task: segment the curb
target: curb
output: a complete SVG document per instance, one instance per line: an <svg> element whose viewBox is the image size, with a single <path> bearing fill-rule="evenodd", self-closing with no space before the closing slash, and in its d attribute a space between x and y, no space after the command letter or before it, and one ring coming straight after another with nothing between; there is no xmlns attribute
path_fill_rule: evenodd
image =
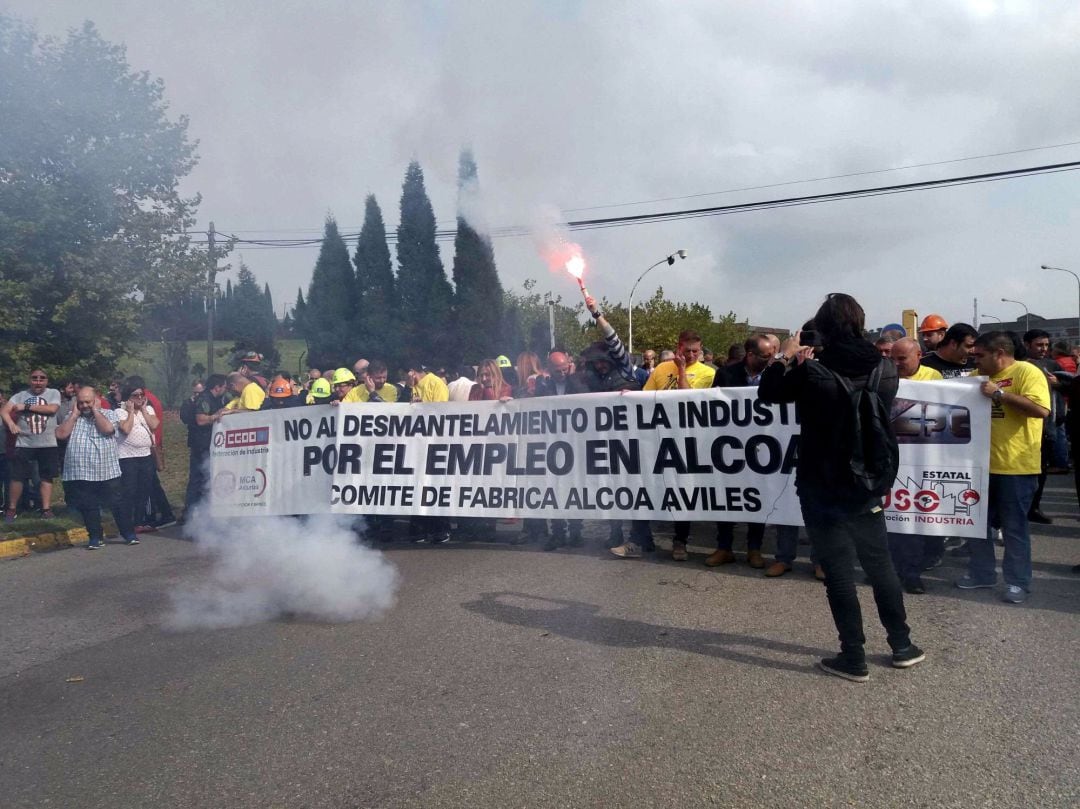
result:
<svg viewBox="0 0 1080 809"><path fill-rule="evenodd" d="M26 557L32 552L43 552L85 545L88 543L88 534L85 528L73 528L65 531L49 532L4 540L0 540L0 559L9 559Z"/></svg>

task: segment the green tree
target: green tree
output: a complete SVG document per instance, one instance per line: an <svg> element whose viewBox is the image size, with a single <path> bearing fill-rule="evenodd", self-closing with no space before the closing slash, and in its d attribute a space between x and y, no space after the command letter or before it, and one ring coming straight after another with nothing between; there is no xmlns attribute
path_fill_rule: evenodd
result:
<svg viewBox="0 0 1080 809"><path fill-rule="evenodd" d="M369 195L365 201L365 215L354 257L358 305L354 322L360 352L369 358L376 357L388 363L397 363L405 359L401 354L395 328L400 314L392 262L386 236L385 226L381 210L374 195Z"/></svg>
<svg viewBox="0 0 1080 809"><path fill-rule="evenodd" d="M324 236L309 288L302 322L309 353L309 364L322 368L339 366L351 362L355 348L352 330L353 318L356 308L356 281L346 245L332 216L328 216L325 225Z"/></svg>
<svg viewBox="0 0 1080 809"><path fill-rule="evenodd" d="M716 320L708 306L697 303L688 304L665 299L662 287L658 288L651 299L635 305L633 323L634 327L633 344L635 355L648 348L659 350L676 348L678 333L689 328L701 334L704 346L722 355L730 344L743 341L749 335L749 328L745 321L740 321L732 311ZM624 342L628 342L629 334L628 311L624 305L605 300L600 302L600 309Z"/></svg>
<svg viewBox="0 0 1080 809"><path fill-rule="evenodd" d="M195 165L195 146L187 140L187 118L168 119L164 83L129 67L124 49L103 40L90 22L61 40L41 38L29 27L0 13L0 375L23 375L28 368L40 365L54 372L75 372L92 379L106 379L137 338L141 307L179 299L203 282L205 261L188 236L199 198L185 199L178 193L179 182Z"/></svg>
<svg viewBox="0 0 1080 809"><path fill-rule="evenodd" d="M459 157L457 230L455 238L455 254L452 273L455 287L454 312L454 331L460 356L469 361L476 361L499 354L503 327L503 313L504 293L497 273L491 241L470 223L469 217L477 215L479 207L479 190L476 164L470 151L465 149Z"/></svg>
<svg viewBox="0 0 1080 809"><path fill-rule="evenodd" d="M421 166L414 160L407 169L400 202L400 221L397 232L398 285L401 307L401 330L405 349L425 362L444 363L454 359L452 349L453 337L450 326L453 292L440 259L436 237L436 221L432 206L425 189Z"/></svg>
<svg viewBox="0 0 1080 809"><path fill-rule="evenodd" d="M301 337L306 337L306 327L305 323L306 311L306 303L304 297L302 288L298 287L296 301L293 308L293 333Z"/></svg>
<svg viewBox="0 0 1080 809"><path fill-rule="evenodd" d="M279 361L279 357L275 344L276 321L272 322L267 314L265 294L258 286L255 276L242 261L238 269L236 287L231 289L230 322L233 344L232 349L234 353L254 350L264 355L266 369L275 369Z"/></svg>

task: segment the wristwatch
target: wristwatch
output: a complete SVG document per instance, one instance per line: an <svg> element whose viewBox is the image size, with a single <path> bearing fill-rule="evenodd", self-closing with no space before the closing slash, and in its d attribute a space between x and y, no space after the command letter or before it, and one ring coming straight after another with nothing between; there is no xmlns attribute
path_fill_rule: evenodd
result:
<svg viewBox="0 0 1080 809"><path fill-rule="evenodd" d="M598 310L591 312L592 317L595 319L599 319L602 317L602 313Z"/></svg>
<svg viewBox="0 0 1080 809"><path fill-rule="evenodd" d="M1004 395L1005 391L999 388L994 392L991 396L992 401L996 404L1001 405Z"/></svg>
<svg viewBox="0 0 1080 809"><path fill-rule="evenodd" d="M787 355L781 352L774 355L773 359L777 361L785 361L789 358Z"/></svg>

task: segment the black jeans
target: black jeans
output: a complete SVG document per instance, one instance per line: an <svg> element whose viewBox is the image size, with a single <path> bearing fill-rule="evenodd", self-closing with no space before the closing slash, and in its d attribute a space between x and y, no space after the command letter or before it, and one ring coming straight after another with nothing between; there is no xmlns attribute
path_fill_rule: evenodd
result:
<svg viewBox="0 0 1080 809"><path fill-rule="evenodd" d="M189 472L185 498L185 509L186 519L191 516L190 512L205 497L208 482L207 477L209 454L209 448L204 450L196 447L189 447Z"/></svg>
<svg viewBox="0 0 1080 809"><path fill-rule="evenodd" d="M154 461L152 456L148 455L142 457L120 458L121 478L121 485L123 492L123 506L129 518L133 525L143 525L146 521L146 510L151 490L151 483L154 472Z"/></svg>
<svg viewBox="0 0 1080 809"><path fill-rule="evenodd" d="M65 496L68 503L76 509L82 517L91 542L97 544L101 542L103 535L100 510L105 507L110 509L122 538L129 540L135 538L134 529L129 510L125 508L121 478L117 477L107 481L64 481Z"/></svg>
<svg viewBox="0 0 1080 809"><path fill-rule="evenodd" d="M844 514L821 509L803 501L802 510L806 529L826 575L825 583L829 605L838 631L842 655L858 665L865 661L862 615L855 584L854 562L857 557L872 586L879 617L886 630L889 645L894 651L906 648L911 642L900 582L890 560L884 511Z"/></svg>

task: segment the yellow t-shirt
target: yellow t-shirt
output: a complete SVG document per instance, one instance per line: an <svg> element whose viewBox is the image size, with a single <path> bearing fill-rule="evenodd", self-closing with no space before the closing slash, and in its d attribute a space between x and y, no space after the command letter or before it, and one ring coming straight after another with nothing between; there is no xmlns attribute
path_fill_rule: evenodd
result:
<svg viewBox="0 0 1080 809"><path fill-rule="evenodd" d="M1035 475L1041 473L1041 449L1044 419L1024 415L1008 405L991 404L991 423L990 472L994 474L1015 475ZM1049 410L1051 405L1048 382L1042 370L1028 362L1018 361L989 379L1007 393L1023 396Z"/></svg>
<svg viewBox="0 0 1080 809"><path fill-rule="evenodd" d="M916 372L908 378L914 381L939 381L943 380L943 376L940 371L921 364Z"/></svg>
<svg viewBox="0 0 1080 809"><path fill-rule="evenodd" d="M252 381L247 384L238 398L231 401L226 405L226 409L238 409L242 408L249 411L256 411L260 409L262 405L266 395L260 385L256 382Z"/></svg>
<svg viewBox="0 0 1080 809"><path fill-rule="evenodd" d="M365 385L357 385L344 397L343 402L370 402L370 393ZM397 388L389 383L386 383L376 392L383 402L397 402Z"/></svg>
<svg viewBox="0 0 1080 809"><path fill-rule="evenodd" d="M667 361L658 365L649 377L644 386L643 390L662 390L679 389L679 374L678 369L674 361ZM696 362L686 368L686 375L691 388L712 388L716 371L712 367L700 362Z"/></svg>
<svg viewBox="0 0 1080 809"><path fill-rule="evenodd" d="M414 395L420 402L449 402L449 393L447 385L440 377L433 373L428 373L413 387Z"/></svg>

